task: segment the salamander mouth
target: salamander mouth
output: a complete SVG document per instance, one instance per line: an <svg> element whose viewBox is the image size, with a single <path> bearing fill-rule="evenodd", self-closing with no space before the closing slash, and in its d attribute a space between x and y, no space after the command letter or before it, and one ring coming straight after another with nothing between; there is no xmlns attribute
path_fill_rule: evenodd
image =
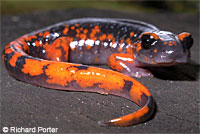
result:
<svg viewBox="0 0 200 134"><path fill-rule="evenodd" d="M159 66L171 66L179 64L184 64L188 62L189 62L190 57L190 53L189 52L187 53L182 53L170 55L161 55L157 57L156 56L153 60L155 65L156 64Z"/></svg>
<svg viewBox="0 0 200 134"><path fill-rule="evenodd" d="M171 60L173 61L167 62L155 62L155 66L172 66L181 64L185 64L189 61L188 57L187 59L180 59L182 60L176 59Z"/></svg>
<svg viewBox="0 0 200 134"><path fill-rule="evenodd" d="M181 62L174 60L173 60L169 62L155 62L155 61L151 63L140 63L141 68L142 66L151 67L166 67L178 65L183 64L185 64L189 61L187 60L183 62Z"/></svg>
<svg viewBox="0 0 200 134"><path fill-rule="evenodd" d="M159 67L160 66L171 66L180 64L184 64L188 62L181 62L171 61L173 62L163 63L157 63Z"/></svg>

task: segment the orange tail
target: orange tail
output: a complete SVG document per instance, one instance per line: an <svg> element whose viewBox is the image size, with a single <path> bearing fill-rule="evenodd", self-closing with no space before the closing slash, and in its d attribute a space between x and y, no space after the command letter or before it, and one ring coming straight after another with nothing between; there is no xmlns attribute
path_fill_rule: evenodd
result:
<svg viewBox="0 0 200 134"><path fill-rule="evenodd" d="M141 123L147 121L152 115L154 111L155 107L155 103L153 98L147 89L141 84L135 80L132 80L134 84L133 84L131 88L128 92L128 96L130 96L130 98L128 98L137 104L142 108L135 112L121 117L112 119L107 121L100 121L97 123L101 126L117 126L121 127L125 126L129 126Z"/></svg>
<svg viewBox="0 0 200 134"><path fill-rule="evenodd" d="M154 102L152 96L148 96L147 99L147 101L145 105L139 110L133 113L117 118L112 119L107 121L100 121L97 123L101 126L117 126L121 127L125 126L129 126L137 124L144 122L150 118L154 110Z"/></svg>

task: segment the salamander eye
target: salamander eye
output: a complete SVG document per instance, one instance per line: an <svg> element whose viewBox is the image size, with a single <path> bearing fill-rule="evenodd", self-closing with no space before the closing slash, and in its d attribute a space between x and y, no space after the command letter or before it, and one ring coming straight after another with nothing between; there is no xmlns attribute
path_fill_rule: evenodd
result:
<svg viewBox="0 0 200 134"><path fill-rule="evenodd" d="M140 39L141 39L141 45L143 49L149 49L153 47L154 47L155 43L156 43L156 39L150 34L143 34Z"/></svg>
<svg viewBox="0 0 200 134"><path fill-rule="evenodd" d="M179 34L178 37L180 41L186 49L190 49L192 47L193 43L193 39L191 34L186 32L182 32L184 33Z"/></svg>

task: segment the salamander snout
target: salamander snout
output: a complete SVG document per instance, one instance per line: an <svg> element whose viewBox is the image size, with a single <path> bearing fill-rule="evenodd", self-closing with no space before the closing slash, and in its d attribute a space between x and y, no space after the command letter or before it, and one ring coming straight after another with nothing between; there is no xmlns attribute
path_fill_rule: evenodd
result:
<svg viewBox="0 0 200 134"><path fill-rule="evenodd" d="M177 35L173 33L166 31L157 31L153 32L146 32L140 35L140 36L137 43L136 56L139 62L150 65L154 65L165 66L183 63L189 62L188 61L190 57L190 48L192 47L193 43L193 39L190 33L184 32Z"/></svg>

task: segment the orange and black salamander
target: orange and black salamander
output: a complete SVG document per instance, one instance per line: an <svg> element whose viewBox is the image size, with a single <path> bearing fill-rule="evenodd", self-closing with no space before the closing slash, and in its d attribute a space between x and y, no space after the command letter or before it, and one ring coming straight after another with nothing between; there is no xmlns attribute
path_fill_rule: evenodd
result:
<svg viewBox="0 0 200 134"><path fill-rule="evenodd" d="M186 63L190 56L190 49L193 43L192 37L190 33L184 32L177 35L167 31L161 31L153 25L144 22L124 19L90 18L85 18L79 19L70 20L50 26L46 28L27 34L13 41L6 45L2 55L2 58L5 65L10 74L17 79L28 83L44 87L61 90L80 91L94 92L106 94L111 94L124 97L134 102L142 108L137 111L121 117L105 121L99 121L98 124L104 126L128 126L144 122L150 118L154 110L155 105L152 97L147 88L132 78L132 76L139 77L148 76L152 76L151 72L141 67L154 66L166 66L181 63ZM106 64L115 71L88 66L92 64Z"/></svg>

